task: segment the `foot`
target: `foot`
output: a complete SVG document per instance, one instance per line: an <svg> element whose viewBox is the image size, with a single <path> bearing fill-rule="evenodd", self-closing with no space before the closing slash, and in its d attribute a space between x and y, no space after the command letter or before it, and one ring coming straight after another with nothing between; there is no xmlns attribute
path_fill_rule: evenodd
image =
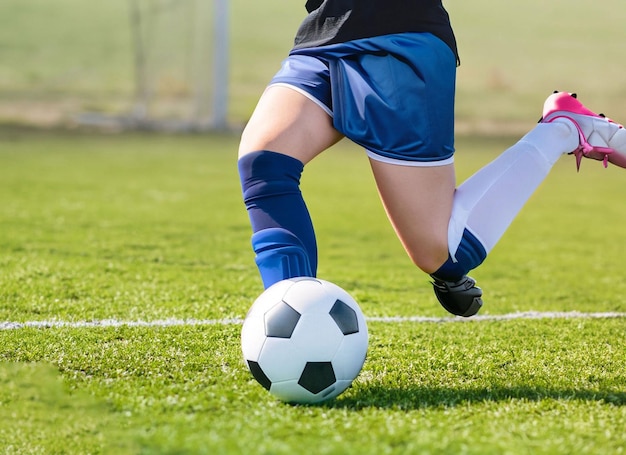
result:
<svg viewBox="0 0 626 455"><path fill-rule="evenodd" d="M435 294L438 300L447 311L457 316L468 317L475 315L480 309L483 303L481 298L482 294L481 288L475 286L475 280L467 276L465 276L458 281L445 281L432 277L435 280L432 282Z"/></svg>
<svg viewBox="0 0 626 455"><path fill-rule="evenodd" d="M547 123L564 119L570 121L577 128L579 135L579 147L570 153L576 156L577 169L581 168L580 163L583 157L603 161L605 168L609 162L620 167L626 168L626 129L621 125L607 118L602 114L597 114L589 110L577 99L576 95L565 92L556 92L547 98L544 104L543 116L540 122Z"/></svg>

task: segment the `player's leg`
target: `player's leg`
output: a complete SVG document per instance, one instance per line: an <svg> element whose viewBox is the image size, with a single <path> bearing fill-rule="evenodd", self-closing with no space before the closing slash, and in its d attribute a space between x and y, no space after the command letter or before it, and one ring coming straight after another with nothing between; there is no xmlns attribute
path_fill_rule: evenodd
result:
<svg viewBox="0 0 626 455"><path fill-rule="evenodd" d="M383 51L368 53L359 52L347 59L331 62L330 69L336 83L333 87L333 100L337 100L333 124L349 138L366 148L384 207L397 234L414 263L428 273L441 272L441 266L449 259L448 227L454 199L455 183L453 163L454 143L454 99L456 58L446 44L429 34L402 34L402 35L374 38L358 42L359 48ZM447 301L441 302L451 313L464 314L474 311L474 304L482 304L480 297L482 293L467 276L445 287L446 294L453 296L453 307ZM475 247L475 243L469 236L462 246L469 242ZM464 304L469 297L470 305ZM456 302L461 295L460 305Z"/></svg>
<svg viewBox="0 0 626 455"><path fill-rule="evenodd" d="M462 258L463 264L467 269L458 276L445 273L446 280L436 274L442 274L442 264L447 264L451 256L448 231L455 193L455 181L454 168L452 164L424 167L393 164L371 159L371 165L384 207L395 230L408 255L417 266L434 278L435 293L444 308L455 315L468 316L475 314L482 305L482 291L466 273L480 263L485 258L485 250L473 238L467 237L462 244L463 252L473 251L468 255L464 254Z"/></svg>
<svg viewBox="0 0 626 455"><path fill-rule="evenodd" d="M482 306L481 291L467 273L482 263L486 256L530 196L545 177L556 160L563 154L571 151L577 146L577 139L570 126L562 124L540 124L516 144L470 178L455 191L453 165L420 167L393 164L372 160L372 167L383 203L400 240L415 264L434 278L435 293L444 307L453 314L467 316L475 314Z"/></svg>
<svg viewBox="0 0 626 455"><path fill-rule="evenodd" d="M549 97L544 106L544 119L518 142L462 184L456 191L448 233L451 258L435 275L445 279L457 277L471 269L469 261L458 260L463 254L463 241L469 235L473 236L488 253L495 245L531 195L545 178L556 161L564 154L577 154L578 165L582 156L607 161L622 167L626 166L626 130L620 125L594 113L586 108L571 95L560 92Z"/></svg>
<svg viewBox="0 0 626 455"><path fill-rule="evenodd" d="M481 291L476 291L475 283L466 273L480 265L533 193L548 174L553 165L561 155L572 151L577 142L569 125L548 125L540 124L510 148L459 186L455 194L447 233L450 256L437 270L432 273L434 290L439 301L451 313L465 317L474 315L482 307Z"/></svg>
<svg viewBox="0 0 626 455"><path fill-rule="evenodd" d="M415 265L429 274L438 270L448 257L448 237L447 233L455 190L455 173L453 164L431 167L411 166L385 162L369 158L381 200L390 221L407 253Z"/></svg>
<svg viewBox="0 0 626 455"><path fill-rule="evenodd" d="M543 121L513 146L462 184L455 193L448 231L449 258L440 268L431 274L435 280L434 286L437 296L446 309L457 308L453 313L469 317L481 308L475 300L463 298L475 283L467 281L466 274L480 264L502 236L528 199L548 174L553 165L565 153L578 153L578 165L581 156L608 161L622 167L626 166L626 132L621 126L588 110L568 94L559 93L552 96L546 101Z"/></svg>
<svg viewBox="0 0 626 455"><path fill-rule="evenodd" d="M270 86L262 96L241 137L238 165L244 198L253 231L252 245L256 255L255 259L265 288L283 279L298 276L315 276L317 265L317 248L312 222L299 188L300 178L304 165L324 150L340 140L342 136L333 128L330 116L321 106L300 92L286 86Z"/></svg>
<svg viewBox="0 0 626 455"><path fill-rule="evenodd" d="M306 164L320 153L344 137L333 128L331 115L321 106L299 91L285 85L271 85L264 92L242 134L239 149L239 160L247 154L266 149L289 156Z"/></svg>

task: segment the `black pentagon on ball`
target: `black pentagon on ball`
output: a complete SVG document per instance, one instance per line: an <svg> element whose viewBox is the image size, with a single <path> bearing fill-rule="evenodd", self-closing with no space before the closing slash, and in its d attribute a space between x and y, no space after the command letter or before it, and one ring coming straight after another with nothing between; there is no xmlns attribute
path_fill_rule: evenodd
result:
<svg viewBox="0 0 626 455"><path fill-rule="evenodd" d="M348 305L340 300L336 300L336 301L329 313L332 318L333 318L344 335L347 335L357 333L359 330L358 320L356 312Z"/></svg>
<svg viewBox="0 0 626 455"><path fill-rule="evenodd" d="M307 362L299 379L298 384L313 394L317 394L332 385L336 382L336 378L333 367L331 362Z"/></svg>
<svg viewBox="0 0 626 455"><path fill-rule="evenodd" d="M264 319L265 323L265 333L267 337L284 338L290 338L300 318L300 313L286 303L281 301L269 310L267 312Z"/></svg>
<svg viewBox="0 0 626 455"><path fill-rule="evenodd" d="M269 390L271 386L271 381L266 375L261 368L258 362L248 360L247 362L249 369L253 376L265 389Z"/></svg>

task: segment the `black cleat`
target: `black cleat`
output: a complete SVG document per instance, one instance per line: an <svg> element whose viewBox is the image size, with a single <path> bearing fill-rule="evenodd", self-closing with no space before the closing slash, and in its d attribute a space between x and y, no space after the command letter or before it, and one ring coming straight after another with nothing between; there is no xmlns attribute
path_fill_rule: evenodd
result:
<svg viewBox="0 0 626 455"><path fill-rule="evenodd" d="M458 281L444 281L434 277L431 277L435 280L432 282L435 294L441 305L449 312L457 316L468 317L475 315L479 311L483 304L481 297L482 293L481 288L475 286L475 279L465 276Z"/></svg>

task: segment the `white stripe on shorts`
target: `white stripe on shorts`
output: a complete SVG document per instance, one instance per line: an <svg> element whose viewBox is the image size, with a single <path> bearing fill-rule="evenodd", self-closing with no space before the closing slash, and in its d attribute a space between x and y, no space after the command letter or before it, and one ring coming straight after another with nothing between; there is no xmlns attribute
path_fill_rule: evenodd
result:
<svg viewBox="0 0 626 455"><path fill-rule="evenodd" d="M313 95L298 87L284 82L271 83L267 88L275 86L280 86L289 88L300 93L308 98L322 108L331 118L334 116L332 111L322 102L313 96Z"/></svg>
<svg viewBox="0 0 626 455"><path fill-rule="evenodd" d="M452 156L446 159L437 161L413 161L403 160L392 158L382 156L370 150L365 149L369 158L373 160L391 164L403 166L418 167L433 167L442 166L454 163L454 157Z"/></svg>

